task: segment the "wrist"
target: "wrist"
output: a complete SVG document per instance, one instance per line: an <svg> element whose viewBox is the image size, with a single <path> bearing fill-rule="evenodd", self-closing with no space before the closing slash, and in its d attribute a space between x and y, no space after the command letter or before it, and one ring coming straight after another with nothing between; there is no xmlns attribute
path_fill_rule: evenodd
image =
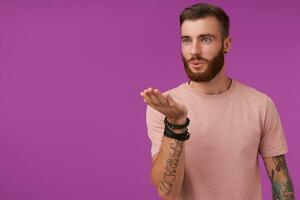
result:
<svg viewBox="0 0 300 200"><path fill-rule="evenodd" d="M186 132L187 130L187 128L180 129L176 129L170 128L170 130L171 130L176 134L182 134Z"/></svg>
<svg viewBox="0 0 300 200"><path fill-rule="evenodd" d="M189 139L190 137L190 133L189 133L187 128L186 127L184 132L178 132L181 130L177 129L173 130L169 128L166 125L164 131L164 136L180 141L184 141Z"/></svg>
<svg viewBox="0 0 300 200"><path fill-rule="evenodd" d="M187 117L184 117L176 119L171 119L167 117L167 120L171 123L177 125L182 125L186 123L187 119Z"/></svg>
<svg viewBox="0 0 300 200"><path fill-rule="evenodd" d="M173 133L178 134L184 134L188 130L187 128L189 124L189 120L190 121L187 117L178 118L177 120L173 120L166 117L164 121L164 122L167 128L168 127Z"/></svg>

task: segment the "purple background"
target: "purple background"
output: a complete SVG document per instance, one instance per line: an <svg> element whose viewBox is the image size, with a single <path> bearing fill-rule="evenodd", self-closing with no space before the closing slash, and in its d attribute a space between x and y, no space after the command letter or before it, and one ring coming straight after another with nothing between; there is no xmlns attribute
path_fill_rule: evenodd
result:
<svg viewBox="0 0 300 200"><path fill-rule="evenodd" d="M179 0L161 1L71 1L49 1L0 1L0 200L34 200L125 199L160 199L150 181L150 142L146 134L145 113L145 104L139 95L140 91L150 86L165 90L172 88L187 80L180 57L179 14L183 8L196 2ZM274 100L282 120L289 146L287 158L296 193L300 194L299 185L300 180L299 161L296 155L299 150L300 129L299 116L300 111L299 94L300 84L299 73L300 53L299 1L229 1L208 1L223 7L231 17L231 34L233 41L233 46L227 57L229 76L268 94ZM264 199L271 199L271 188L263 165L261 165L264 195Z"/></svg>

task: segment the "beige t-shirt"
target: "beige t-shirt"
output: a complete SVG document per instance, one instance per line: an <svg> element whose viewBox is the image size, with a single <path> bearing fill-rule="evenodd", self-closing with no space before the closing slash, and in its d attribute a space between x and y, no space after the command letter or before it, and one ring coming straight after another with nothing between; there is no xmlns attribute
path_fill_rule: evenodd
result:
<svg viewBox="0 0 300 200"><path fill-rule="evenodd" d="M186 82L173 89L164 92L169 94L178 102L183 104L187 107L190 124L188 128L191 135L189 140L185 142L185 167L184 180L180 200L261 200L262 198L258 158L258 154L264 157L268 157L285 154L288 150L283 128L276 108L271 98L265 94L244 84L237 80L233 80L229 89L221 94L213 95L209 95L201 93L195 90ZM146 116L147 128L152 144L151 152L152 156L159 152L164 130L164 115L147 105Z"/></svg>

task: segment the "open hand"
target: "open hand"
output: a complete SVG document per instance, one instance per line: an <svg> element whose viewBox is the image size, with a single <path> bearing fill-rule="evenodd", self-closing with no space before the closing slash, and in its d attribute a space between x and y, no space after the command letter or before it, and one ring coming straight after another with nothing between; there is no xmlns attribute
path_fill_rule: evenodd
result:
<svg viewBox="0 0 300 200"><path fill-rule="evenodd" d="M150 87L150 88L146 89L142 92L139 94L144 97L144 102L146 103L154 109L165 115L168 119L168 121L175 123L181 121L185 122L186 117L188 112L186 107L183 105L177 102L168 94L162 94L158 89L154 89Z"/></svg>

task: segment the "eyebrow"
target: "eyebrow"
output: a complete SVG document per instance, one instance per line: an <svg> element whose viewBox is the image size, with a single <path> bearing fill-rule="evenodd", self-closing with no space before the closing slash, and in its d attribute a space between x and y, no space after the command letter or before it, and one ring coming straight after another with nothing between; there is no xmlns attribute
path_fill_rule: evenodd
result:
<svg viewBox="0 0 300 200"><path fill-rule="evenodd" d="M208 37L217 38L213 35L211 34L201 34L197 36L199 37L198 38ZM190 36L184 35L182 35L181 38L182 39L190 38Z"/></svg>

